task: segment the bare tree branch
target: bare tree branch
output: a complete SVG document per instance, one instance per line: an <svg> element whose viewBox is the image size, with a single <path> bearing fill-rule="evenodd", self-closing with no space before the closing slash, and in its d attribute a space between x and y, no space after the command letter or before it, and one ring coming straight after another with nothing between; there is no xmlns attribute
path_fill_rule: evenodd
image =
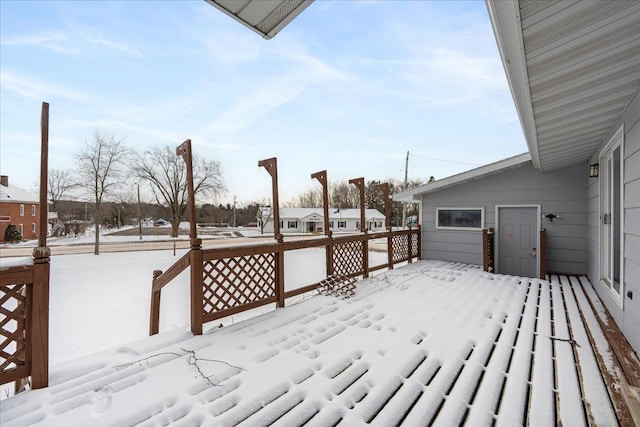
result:
<svg viewBox="0 0 640 427"><path fill-rule="evenodd" d="M77 172L78 180L76 185L90 195L95 204L95 241L94 254L99 256L99 239L101 219L101 205L106 196L114 192L124 179L126 172L126 162L131 150L125 145L124 140L118 139L108 131L98 129L94 133L92 141L86 142L82 151L76 157L78 167Z"/></svg>
<svg viewBox="0 0 640 427"><path fill-rule="evenodd" d="M140 155L135 156L132 167L133 173L138 177L149 182L154 196L158 204L167 206L171 214L170 221L172 228L172 236L177 238L179 225L185 215L188 199L186 177L186 166L183 160L175 155L175 150L169 146L151 148ZM205 160L194 156L193 161L194 191L197 195L214 197L224 193L225 188L222 178L222 172L219 162L211 160Z"/></svg>

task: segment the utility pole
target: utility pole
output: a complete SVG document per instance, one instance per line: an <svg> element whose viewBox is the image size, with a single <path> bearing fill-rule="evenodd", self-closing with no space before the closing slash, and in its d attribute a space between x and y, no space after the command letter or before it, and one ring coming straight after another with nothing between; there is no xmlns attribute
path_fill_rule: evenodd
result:
<svg viewBox="0 0 640 427"><path fill-rule="evenodd" d="M141 211L140 192L139 183L137 183L137 188L138 208L138 212L139 232L139 239L142 240L142 230L141 215Z"/></svg>
<svg viewBox="0 0 640 427"><path fill-rule="evenodd" d="M405 165L405 169L404 184L403 190L404 192L407 188L408 182L408 169L409 155L409 151L407 151ZM402 222L401 226L403 229L406 225L406 202L402 202Z"/></svg>
<svg viewBox="0 0 640 427"><path fill-rule="evenodd" d="M237 197L238 196L234 195L233 204L233 227L236 228L236 211Z"/></svg>

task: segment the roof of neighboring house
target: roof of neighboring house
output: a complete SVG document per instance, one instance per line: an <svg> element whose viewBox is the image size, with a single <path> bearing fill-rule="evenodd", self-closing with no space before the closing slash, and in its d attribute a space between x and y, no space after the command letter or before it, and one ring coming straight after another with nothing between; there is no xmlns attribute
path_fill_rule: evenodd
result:
<svg viewBox="0 0 640 427"><path fill-rule="evenodd" d="M542 171L554 169L588 160L599 146L616 129L612 129L640 88L640 1L582 1L540 2L487 0L488 9L504 67L534 166Z"/></svg>
<svg viewBox="0 0 640 427"><path fill-rule="evenodd" d="M519 155L505 159L464 172L402 192L393 195L393 200L409 202L416 200L421 195L441 190L467 182L512 169L518 168L531 163L531 157L529 153L524 153Z"/></svg>
<svg viewBox="0 0 640 427"><path fill-rule="evenodd" d="M39 203L39 195L35 193L30 192L19 187L9 184L8 186L0 185L0 202L12 202L21 203L19 202L36 204Z"/></svg>
<svg viewBox="0 0 640 427"><path fill-rule="evenodd" d="M268 40L273 37L305 9L311 4L313 0L246 0L242 1L234 0L205 0L210 4Z"/></svg>

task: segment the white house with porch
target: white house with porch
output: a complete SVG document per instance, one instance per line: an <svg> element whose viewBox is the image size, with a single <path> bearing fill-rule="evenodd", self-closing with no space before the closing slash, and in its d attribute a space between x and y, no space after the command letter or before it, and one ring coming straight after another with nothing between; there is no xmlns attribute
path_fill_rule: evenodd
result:
<svg viewBox="0 0 640 427"><path fill-rule="evenodd" d="M280 229L282 233L312 233L316 232L320 233L324 232L324 215L323 208L280 208ZM360 231L360 209L342 209L329 207L329 227L332 232L356 232ZM385 216L376 209L365 209L365 220L367 231L385 231ZM272 233L274 229L273 222L273 216L270 208L262 208L258 210L257 216L258 226L264 225L264 232Z"/></svg>

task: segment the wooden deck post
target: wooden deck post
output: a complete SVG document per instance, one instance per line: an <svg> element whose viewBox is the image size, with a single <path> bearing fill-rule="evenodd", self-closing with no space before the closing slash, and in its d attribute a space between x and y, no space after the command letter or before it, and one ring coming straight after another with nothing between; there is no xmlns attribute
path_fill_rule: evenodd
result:
<svg viewBox="0 0 640 427"><path fill-rule="evenodd" d="M412 227L410 223L409 227L409 231L407 234L407 247L408 259L408 263L412 263Z"/></svg>
<svg viewBox="0 0 640 427"><path fill-rule="evenodd" d="M360 178L352 179L348 180L350 184L354 184L359 190L360 196L360 231L364 234L363 245L363 278L369 278L368 247L368 238L367 229L365 221L365 182L363 177Z"/></svg>
<svg viewBox="0 0 640 427"><path fill-rule="evenodd" d="M393 269L394 266L393 261L393 240L391 232L392 230L390 219L390 192L388 183L384 183L374 186L382 192L384 201L385 209L385 228L388 234L387 237L387 252L388 258L387 260L389 269Z"/></svg>
<svg viewBox="0 0 640 427"><path fill-rule="evenodd" d="M277 307L284 307L285 305L284 271L284 258L285 254L284 247L284 242L281 234L278 240L278 246L276 254L276 291Z"/></svg>
<svg viewBox="0 0 640 427"><path fill-rule="evenodd" d="M278 183L277 170L277 158L273 157L274 158L265 159L258 162L258 167L264 167L270 175L272 179L272 204L274 227L274 240L281 240L279 213Z"/></svg>
<svg viewBox="0 0 640 427"><path fill-rule="evenodd" d="M421 260L422 258L421 253L422 255L421 248L421 240L422 236L421 231L421 226L422 225L418 224L417 229L418 233L417 244L417 260Z"/></svg>
<svg viewBox="0 0 640 427"><path fill-rule="evenodd" d="M203 313L203 260L201 244L203 242L197 236L195 204L195 195L193 179L193 173L191 139L186 139L176 150L176 155L181 156L186 163L187 175L187 182L190 216L190 289L191 332L195 335L202 335Z"/></svg>
<svg viewBox="0 0 640 427"><path fill-rule="evenodd" d="M34 259L33 285L32 296L32 312L30 325L31 329L31 359L32 363L31 372L31 385L33 389L43 388L48 386L48 367L49 361L48 357L49 345L49 288L50 266L50 249L47 247L39 247L34 249L33 255Z"/></svg>
<svg viewBox="0 0 640 427"><path fill-rule="evenodd" d="M546 229L543 227L540 231L540 243L539 258L540 264L539 279L546 279Z"/></svg>
<svg viewBox="0 0 640 427"><path fill-rule="evenodd" d="M50 265L50 250L47 246L48 212L48 151L49 129L49 106L48 102L43 102L41 112L41 150L39 199L40 211L38 237L38 247L34 249L33 254L34 263L31 318L30 326L31 330L31 385L33 389L48 387L49 341L49 311Z"/></svg>
<svg viewBox="0 0 640 427"><path fill-rule="evenodd" d="M483 271L487 272L489 267L488 262L488 230L485 228L483 228L482 233L482 237L483 259Z"/></svg>
<svg viewBox="0 0 640 427"><path fill-rule="evenodd" d="M192 239L190 251L190 279L191 287L190 291L191 307L191 330L194 335L201 335L203 323L203 300L204 296L203 283L203 255L201 245L201 239Z"/></svg>
<svg viewBox="0 0 640 427"><path fill-rule="evenodd" d="M324 170L311 174L311 178L319 181L322 186L323 198L323 212L324 234L331 239L332 233L329 226L329 213L328 190L327 170ZM332 245L328 244L325 248L326 254L326 275L329 276L333 274L333 262Z"/></svg>
<svg viewBox="0 0 640 427"><path fill-rule="evenodd" d="M495 273L494 246L494 228L485 229L485 228L482 235L483 240L482 244L483 252L483 270L489 272Z"/></svg>
<svg viewBox="0 0 640 427"><path fill-rule="evenodd" d="M153 277L151 295L150 322L149 336L159 333L160 302L161 298L161 290L154 291L154 284L157 278L162 274L162 270L153 270Z"/></svg>

